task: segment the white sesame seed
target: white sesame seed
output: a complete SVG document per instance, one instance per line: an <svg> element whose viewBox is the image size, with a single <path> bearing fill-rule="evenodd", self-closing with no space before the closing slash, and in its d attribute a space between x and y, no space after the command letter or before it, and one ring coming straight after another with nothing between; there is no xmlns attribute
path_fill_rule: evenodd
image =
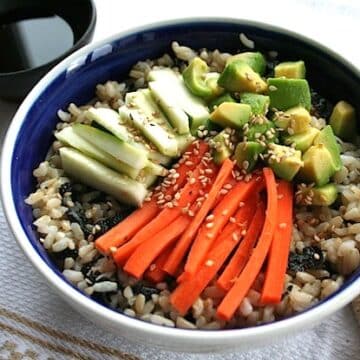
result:
<svg viewBox="0 0 360 360"><path fill-rule="evenodd" d="M225 216L228 214L228 210L226 208L224 211L223 209L222 215Z"/></svg>
<svg viewBox="0 0 360 360"><path fill-rule="evenodd" d="M247 229L246 231L245 229L241 231L241 235L244 236L246 235L247 231Z"/></svg>
<svg viewBox="0 0 360 360"><path fill-rule="evenodd" d="M287 226L287 224L285 223L280 223L279 226L280 229L285 229Z"/></svg>
<svg viewBox="0 0 360 360"><path fill-rule="evenodd" d="M189 209L188 214L190 217L194 217L195 215L193 211L191 209L190 211Z"/></svg>
<svg viewBox="0 0 360 360"><path fill-rule="evenodd" d="M195 164L191 161L186 161L185 164L186 166L190 166L189 167L194 165Z"/></svg>
<svg viewBox="0 0 360 360"><path fill-rule="evenodd" d="M235 223L236 221L237 220L233 217L230 217L229 220L231 223Z"/></svg>
<svg viewBox="0 0 360 360"><path fill-rule="evenodd" d="M205 265L209 267L210 267L214 265L214 261L209 259L209 260L206 261Z"/></svg>
<svg viewBox="0 0 360 360"><path fill-rule="evenodd" d="M212 228L214 225L215 224L211 222L209 223L208 223L205 225L207 229L208 228Z"/></svg>
<svg viewBox="0 0 360 360"><path fill-rule="evenodd" d="M244 206L246 204L244 202L240 202L239 205L240 208Z"/></svg>
<svg viewBox="0 0 360 360"><path fill-rule="evenodd" d="M235 233L232 234L232 238L234 241L238 241L239 239L238 235Z"/></svg>
<svg viewBox="0 0 360 360"><path fill-rule="evenodd" d="M214 214L209 214L211 215L207 216L206 220L209 221L213 220L215 218Z"/></svg>

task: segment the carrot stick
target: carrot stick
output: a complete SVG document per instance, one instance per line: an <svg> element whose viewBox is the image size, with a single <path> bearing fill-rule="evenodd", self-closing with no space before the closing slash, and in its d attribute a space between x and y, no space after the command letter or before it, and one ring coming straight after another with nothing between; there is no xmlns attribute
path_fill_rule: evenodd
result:
<svg viewBox="0 0 360 360"><path fill-rule="evenodd" d="M125 264L124 269L127 273L137 278L140 278L151 263L166 247L175 241L190 223L190 217L187 215L181 215L168 226L156 234L155 238L149 238L140 244L132 254Z"/></svg>
<svg viewBox="0 0 360 360"><path fill-rule="evenodd" d="M208 213L218 199L218 196L224 184L231 174L234 164L231 160L227 159L223 162L221 169L220 169L208 195L189 226L181 237L163 268L167 272L173 275L185 255L201 224Z"/></svg>
<svg viewBox="0 0 360 360"><path fill-rule="evenodd" d="M188 278L180 283L171 295L170 298L170 302L179 313L184 315L200 295L205 288L214 277L240 240L242 231L247 228L246 224L250 223L251 217L253 216L255 208L255 203L254 199L250 199L243 207L238 210L235 216L236 220L236 223L229 223L225 226L223 234L219 238L217 245L211 250L197 272L195 276Z"/></svg>
<svg viewBox="0 0 360 360"><path fill-rule="evenodd" d="M272 243L270 249L262 294L260 300L261 304L274 304L280 302L282 294L288 259L292 234L292 230L293 194L292 187L290 183L282 180L278 181L278 205L277 222Z"/></svg>
<svg viewBox="0 0 360 360"><path fill-rule="evenodd" d="M256 277L259 273L268 253L276 226L278 200L277 202L277 190L274 173L270 168L263 168L263 172L266 184L267 198L267 205L264 225L257 244L245 267L237 279L233 286L225 296L217 309L217 316L221 319L230 320L233 315L252 285Z"/></svg>
<svg viewBox="0 0 360 360"><path fill-rule="evenodd" d="M215 174L216 166L214 163L201 163L195 170L192 175L191 179L189 179L185 186L180 190L179 197L177 201L177 206L164 208L156 217L145 226L129 241L117 249L117 250L114 254L114 260L118 266L122 266L135 249L139 245L146 240L155 236L159 232L166 227L178 217L182 214L183 209L194 203L199 194L200 190L204 187L200 177L205 168L212 168ZM209 180L211 183L211 178L209 175ZM196 179L193 182L192 179Z"/></svg>
<svg viewBox="0 0 360 360"><path fill-rule="evenodd" d="M204 258L214 242L219 233L235 212L238 207L240 202L246 200L248 196L258 193L263 187L262 177L258 176L254 176L251 180L247 182L243 181L239 182L233 189L228 192L221 202L217 205L212 213L213 217L204 224L202 226L196 238L193 243L185 265L185 272L192 276L195 274L197 268Z"/></svg>
<svg viewBox="0 0 360 360"><path fill-rule="evenodd" d="M172 251L172 245L170 244L156 259L149 267L144 274L144 278L154 283L155 284L163 281L165 278L167 274L162 268Z"/></svg>
<svg viewBox="0 0 360 360"><path fill-rule="evenodd" d="M236 251L220 276L217 281L217 286L224 290L228 291L232 287L233 283L236 278L241 272L246 264L251 254L251 251L255 244L262 229L265 217L265 205L261 202L258 206L255 214L247 231L245 236Z"/></svg>
<svg viewBox="0 0 360 360"><path fill-rule="evenodd" d="M173 196L172 195L185 184L189 171L192 171L200 162L205 153L210 149L207 143L203 141L196 141L189 145L187 150L179 161L174 169L178 175L173 186L167 187L164 185L168 182L172 183L174 180L173 173L170 171L169 175L164 180L152 197L151 202L145 202L142 207L136 210L121 222L100 237L95 242L96 247L102 254L107 254L110 252L110 248L120 246L126 242L134 236L138 230L142 228L146 224L160 211L160 207L157 205L158 197L161 194Z"/></svg>

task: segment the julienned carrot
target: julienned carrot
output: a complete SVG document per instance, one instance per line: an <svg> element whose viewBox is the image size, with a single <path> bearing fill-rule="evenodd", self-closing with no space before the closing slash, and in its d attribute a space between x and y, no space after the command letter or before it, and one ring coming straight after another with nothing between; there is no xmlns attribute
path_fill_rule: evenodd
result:
<svg viewBox="0 0 360 360"><path fill-rule="evenodd" d="M144 274L144 278L154 283L155 284L163 281L165 278L167 274L162 268L172 251L173 246L170 244L156 259L149 267Z"/></svg>
<svg viewBox="0 0 360 360"><path fill-rule="evenodd" d="M210 251L202 265L200 266L196 276L191 277L181 282L170 297L170 302L179 313L184 315L216 274L240 240L242 231L246 228L246 224L250 223L251 217L253 216L255 207L255 202L252 198L247 204L238 210L235 217L237 223L229 223L225 226L223 234L219 238L217 245Z"/></svg>
<svg viewBox="0 0 360 360"><path fill-rule="evenodd" d="M211 188L205 200L193 219L190 225L181 237L163 268L167 273L174 275L179 264L183 259L195 236L201 224L208 213L212 208L215 202L217 201L220 191L231 175L234 164L230 159L226 159L223 163Z"/></svg>
<svg viewBox="0 0 360 360"><path fill-rule="evenodd" d="M123 244L133 237L139 229L140 229L152 219L160 211L160 207L157 204L158 197L161 193L172 196L175 192L183 186L188 175L188 172L193 170L200 162L205 153L210 149L207 143L203 141L196 141L189 145L188 149L180 160L176 169L175 170L178 175L173 186L167 187L160 185L160 189L154 193L150 202L145 202L142 207L138 209L117 225L100 237L95 242L96 248L102 253L106 254L109 253L112 247L117 247ZM172 172L164 180L174 181Z"/></svg>
<svg viewBox="0 0 360 360"><path fill-rule="evenodd" d="M229 290L232 286L237 276L240 274L244 267L251 254L251 250L252 250L257 240L263 226L264 221L265 217L265 206L262 201L258 206L255 214L245 235L238 248L232 257L222 273L219 277L217 281L217 286L224 290Z"/></svg>
<svg viewBox="0 0 360 360"><path fill-rule="evenodd" d="M219 233L235 212L239 205L239 203L247 199L249 195L253 195L261 191L263 185L263 181L262 177L257 175L248 181L249 182L243 181L239 182L233 189L231 189L219 204L215 208L210 219L204 224L202 226L191 247L185 266L185 272L190 276L194 275L199 265L201 264L216 238Z"/></svg>
<svg viewBox="0 0 360 360"><path fill-rule="evenodd" d="M118 266L122 266L136 248L138 246L144 241L155 236L159 232L166 227L178 217L182 214L183 208L187 207L193 203L199 195L199 191L204 187L200 177L205 168L212 168L215 174L216 166L214 163L209 163L205 164L201 163L194 171L191 177L186 184L180 191L178 200L176 200L177 205L170 208L168 207L164 208L155 218L146 225L129 241L117 249L117 250L114 254L114 260ZM209 176L209 182L211 182L211 177Z"/></svg>
<svg viewBox="0 0 360 360"><path fill-rule="evenodd" d="M263 304L272 304L280 302L282 294L287 265L291 239L292 235L292 225L293 221L292 217L293 207L293 191L290 183L282 180L278 181L278 209L277 222L268 258L266 273L260 302Z"/></svg>
<svg viewBox="0 0 360 360"><path fill-rule="evenodd" d="M181 215L168 226L161 231L157 233L155 237L148 239L140 244L132 254L125 264L124 269L127 273L137 278L141 277L152 262L165 248L176 240L183 232L190 223L190 217L187 215Z"/></svg>
<svg viewBox="0 0 360 360"><path fill-rule="evenodd" d="M264 224L259 240L246 265L241 273L235 282L233 286L225 296L217 309L217 316L222 319L226 320L230 320L246 295L254 281L256 277L259 273L268 253L276 226L278 200L277 197L277 188L273 171L269 168L263 168L263 172L266 184L267 198L267 205Z"/></svg>

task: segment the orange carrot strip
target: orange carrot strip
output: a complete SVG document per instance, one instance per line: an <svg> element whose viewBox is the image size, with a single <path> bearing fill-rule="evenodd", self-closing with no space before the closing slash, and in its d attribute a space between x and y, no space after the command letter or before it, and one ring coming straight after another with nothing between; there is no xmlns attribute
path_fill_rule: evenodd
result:
<svg viewBox="0 0 360 360"><path fill-rule="evenodd" d="M240 202L246 200L249 195L255 194L261 190L263 185L262 176L254 176L249 182L241 181L231 190L227 194L219 204L215 208L212 214L213 218L202 225L202 226L196 238L193 243L185 265L185 272L192 276L194 275L200 263L203 261L206 254L211 247L219 233L232 216L238 207Z"/></svg>
<svg viewBox="0 0 360 360"><path fill-rule="evenodd" d="M166 227L173 221L182 214L182 210L190 204L190 205L195 201L198 196L199 192L203 187L203 185L199 177L205 168L211 168L216 172L216 165L212 163L206 164L201 163L194 171L191 178L186 184L181 190L179 194L179 198L177 201L178 205L172 208L166 207L151 221L145 226L129 241L117 249L117 250L114 254L114 260L118 266L122 266L135 249L139 245L144 241L155 236L159 232ZM190 180L195 178L194 182Z"/></svg>
<svg viewBox="0 0 360 360"><path fill-rule="evenodd" d="M236 251L220 276L217 281L217 286L224 290L228 291L231 287L236 277L240 274L249 258L252 250L258 238L264 223L265 215L265 205L261 202L258 206L255 214L247 231L245 236Z"/></svg>
<svg viewBox="0 0 360 360"><path fill-rule="evenodd" d="M292 234L292 225L293 221L292 217L293 209L293 194L292 185L288 182L281 180L278 183L278 201L277 224L275 230L274 235L269 254L262 293L260 300L261 304L274 304L280 302L282 294L288 259Z"/></svg>
<svg viewBox="0 0 360 360"><path fill-rule="evenodd" d="M162 268L172 251L172 247L171 243L169 247L168 245L166 248L156 259L149 267L144 274L144 278L154 283L155 284L163 281L165 278L167 274Z"/></svg>
<svg viewBox="0 0 360 360"><path fill-rule="evenodd" d="M263 171L266 185L267 197L267 205L265 219L263 228L257 244L245 267L237 279L233 286L225 296L217 309L217 316L221 319L230 320L246 295L261 269L269 250L275 229L277 216L277 207L278 203L277 198L277 188L273 171L269 168L264 168Z"/></svg>
<svg viewBox="0 0 360 360"><path fill-rule="evenodd" d="M140 244L132 254L125 264L124 269L127 273L137 278L140 278L151 263L166 247L175 241L190 223L190 217L187 215L182 215L172 222L169 226L158 232L154 238L149 238Z"/></svg>
<svg viewBox="0 0 360 360"><path fill-rule="evenodd" d="M200 208L189 226L176 244L175 248L163 268L167 272L173 275L184 257L193 240L195 235L204 219L215 203L218 199L218 196L223 186L231 175L234 164L231 160L227 159L223 163L221 168L209 192L207 197Z"/></svg>
<svg viewBox="0 0 360 360"><path fill-rule="evenodd" d="M240 240L242 231L247 228L246 224L249 223L254 213L255 207L255 202L252 198L246 205L238 210L235 216L237 223L229 223L224 227L224 232L219 238L217 245L210 251L205 260L194 277L190 277L182 281L171 295L170 300L171 303L180 314L184 315L209 283L214 277L234 248Z"/></svg>
<svg viewBox="0 0 360 360"><path fill-rule="evenodd" d="M167 181L172 182L173 180L173 176L170 172L153 196L150 202L145 202L142 207L136 210L121 222L100 237L95 242L96 247L102 254L107 254L110 252L110 248L120 246L132 238L136 233L140 229L152 219L160 211L160 207L157 204L158 196L162 193L165 195L172 195L183 186L190 170L191 172L200 162L205 153L210 149L207 143L203 141L194 141L188 148L183 156L179 161L176 169L175 169L178 175L173 186L167 187L164 186Z"/></svg>

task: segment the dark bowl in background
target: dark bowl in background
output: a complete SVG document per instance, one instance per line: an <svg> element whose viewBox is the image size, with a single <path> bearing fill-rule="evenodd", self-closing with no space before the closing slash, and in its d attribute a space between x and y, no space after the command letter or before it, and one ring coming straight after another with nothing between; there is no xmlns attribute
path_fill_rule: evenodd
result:
<svg viewBox="0 0 360 360"><path fill-rule="evenodd" d="M43 75L44 75L54 66L73 52L90 42L94 32L96 21L96 8L92 0L76 0L72 1L52 0L2 0L0 3L0 25L30 18L35 18L54 15L57 15L67 22L73 33L74 39L73 46L61 55L46 63L40 66L12 72L0 72L0 98L16 101L22 100ZM1 50L6 52L6 49Z"/></svg>

